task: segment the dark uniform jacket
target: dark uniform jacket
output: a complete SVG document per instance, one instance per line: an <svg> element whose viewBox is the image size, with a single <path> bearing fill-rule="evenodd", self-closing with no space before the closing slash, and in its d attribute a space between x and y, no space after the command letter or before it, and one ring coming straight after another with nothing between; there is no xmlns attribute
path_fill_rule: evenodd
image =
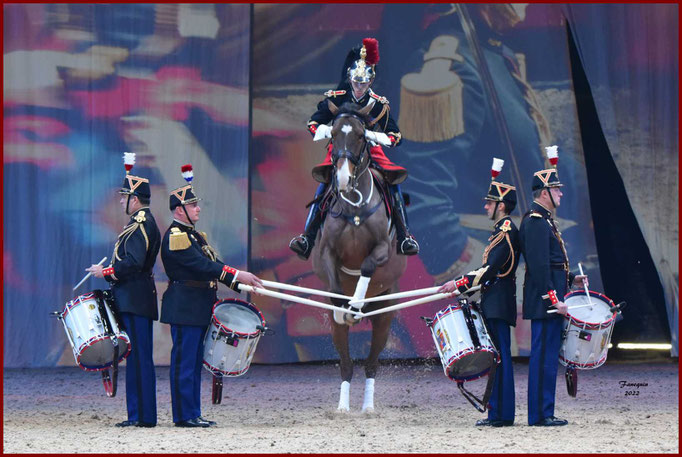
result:
<svg viewBox="0 0 682 457"><path fill-rule="evenodd" d="M545 319L555 317L559 314L548 314L547 310L552 308L551 296L555 295L558 301L562 302L575 276L570 273L568 259L563 241L553 219L550 211L534 201L530 211L524 215L519 232L521 248L526 264L526 271L524 280L523 319Z"/></svg>
<svg viewBox="0 0 682 457"><path fill-rule="evenodd" d="M161 322L171 324L205 326L209 325L213 306L217 300L217 281L222 282L238 292L238 282L234 280L237 271L219 261L213 248L207 243L205 233L197 231L193 228L174 220L166 232L162 241L161 256L164 267L169 280L169 286L163 296L162 305Z"/></svg>
<svg viewBox="0 0 682 457"><path fill-rule="evenodd" d="M112 256L112 264L107 268L103 269L104 278L110 283L113 296L115 301L114 308L119 312L126 312L156 320L158 316L157 295L153 275L153 268L160 246L160 233L154 218L149 209L145 207L132 214L129 222L118 237Z"/></svg>
<svg viewBox="0 0 682 457"><path fill-rule="evenodd" d="M373 99L374 105L370 112L370 116L372 120L370 124L371 129L385 133L391 139L392 147L397 146L401 140L401 134L397 124L390 115L390 108L388 100L384 97L377 95L370 88L359 101L355 100L351 90L341 90L332 90L325 92L325 99L318 103L317 110L311 117L308 123L308 129L314 135L317 125L330 123L334 118L334 116L329 109L327 100L330 100L338 107L347 102L356 103L362 107L366 107Z"/></svg>
<svg viewBox="0 0 682 457"><path fill-rule="evenodd" d="M479 269L469 273L456 281L459 290L463 292L472 287L481 285L481 307L486 318L493 318L502 319L514 327L516 322L516 286L515 279L520 253L518 230L509 216L505 216L496 223L488 244L483 255L483 266Z"/></svg>

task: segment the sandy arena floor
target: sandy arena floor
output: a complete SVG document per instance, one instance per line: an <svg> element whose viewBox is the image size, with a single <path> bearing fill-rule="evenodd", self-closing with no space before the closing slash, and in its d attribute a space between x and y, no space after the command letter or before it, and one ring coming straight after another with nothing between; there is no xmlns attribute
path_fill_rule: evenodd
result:
<svg viewBox="0 0 682 457"><path fill-rule="evenodd" d="M639 364L610 362L595 371L581 371L577 399L567 395L561 366L557 384L557 416L568 419L569 426L550 428L526 426L527 364L515 362L516 409L517 415L515 426L495 429L474 427L474 422L482 416L460 394L455 384L445 377L438 362L427 361L420 364L397 365L384 362L378 373L375 398L376 412L370 415L360 413L364 385L364 370L357 364L351 388L351 413L336 413L340 380L335 364L319 365L252 366L245 376L226 380L222 405L212 405L210 399L211 375L204 371L202 390L202 415L218 422L218 426L206 429L183 429L174 427L171 421L168 367L157 367L158 427L150 429L119 429L113 424L125 419L125 387L122 381L116 398L106 398L98 373L86 373L77 368L33 369L4 369L3 453L442 453L679 453L678 363ZM468 388L478 393L483 387L484 379L469 383ZM645 384L638 387L621 387L622 382ZM639 394L625 395L633 390Z"/></svg>

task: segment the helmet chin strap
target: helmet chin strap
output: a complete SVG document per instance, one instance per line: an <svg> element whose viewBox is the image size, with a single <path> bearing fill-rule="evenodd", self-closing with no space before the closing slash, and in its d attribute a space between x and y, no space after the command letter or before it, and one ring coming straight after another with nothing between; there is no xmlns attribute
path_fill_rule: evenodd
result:
<svg viewBox="0 0 682 457"><path fill-rule="evenodd" d="M547 191L551 202L554 209L558 208L557 207L555 202L551 193L551 188L547 188Z"/></svg>
<svg viewBox="0 0 682 457"><path fill-rule="evenodd" d="M129 205L131 196L131 194L128 194L126 203L126 207L125 212L126 210L126 215L130 215L129 209Z"/></svg>
<svg viewBox="0 0 682 457"><path fill-rule="evenodd" d="M194 223L189 216L189 215L184 204L181 205L181 206L186 216L188 221L192 226L193 227L195 227L195 225Z"/></svg>
<svg viewBox="0 0 682 457"><path fill-rule="evenodd" d="M496 219L496 215L499 203L500 203L499 201L495 201L495 206L493 212L493 213L490 218L491 220L495 221Z"/></svg>

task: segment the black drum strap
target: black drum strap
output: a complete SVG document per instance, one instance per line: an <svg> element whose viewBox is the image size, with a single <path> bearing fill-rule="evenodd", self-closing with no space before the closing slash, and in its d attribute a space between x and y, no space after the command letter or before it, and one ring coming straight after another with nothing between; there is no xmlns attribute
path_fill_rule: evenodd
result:
<svg viewBox="0 0 682 457"><path fill-rule="evenodd" d="M475 349L480 349L481 345L480 339L474 323L469 304L464 300L460 301L461 307L470 336Z"/></svg>
<svg viewBox="0 0 682 457"><path fill-rule="evenodd" d="M117 336L114 331L114 327L110 321L108 312L104 305L105 298L103 292L98 290L94 292L97 298L98 308L103 322L105 333L110 335L113 347L112 375L110 376L108 368L102 371L102 378L105 391L108 397L115 397L117 390L118 362L119 360L119 344Z"/></svg>
<svg viewBox="0 0 682 457"><path fill-rule="evenodd" d="M212 397L212 404L220 404L222 399L222 395L223 379L222 375L213 374Z"/></svg>
<svg viewBox="0 0 682 457"><path fill-rule="evenodd" d="M577 370L575 366L569 364L567 365L565 374L567 390L568 394L572 397L576 397L577 395L578 378L578 374Z"/></svg>
<svg viewBox="0 0 682 457"><path fill-rule="evenodd" d="M458 381L457 385L461 393L479 412L485 412L488 406L488 403L491 395L496 371L497 361L495 360L488 374L488 379L482 400L480 399L466 389L463 381Z"/></svg>

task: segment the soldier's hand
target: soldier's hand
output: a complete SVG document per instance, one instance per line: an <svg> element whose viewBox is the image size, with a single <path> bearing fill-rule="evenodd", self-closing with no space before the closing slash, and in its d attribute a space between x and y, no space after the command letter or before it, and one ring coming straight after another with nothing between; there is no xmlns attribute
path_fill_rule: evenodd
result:
<svg viewBox="0 0 682 457"><path fill-rule="evenodd" d="M576 275L574 278L573 285L576 286L583 288L584 287L588 287L589 285L588 279L586 275Z"/></svg>
<svg viewBox="0 0 682 457"><path fill-rule="evenodd" d="M94 264L84 270L87 271L97 278L103 278L103 267L100 265L96 265Z"/></svg>
<svg viewBox="0 0 682 457"><path fill-rule="evenodd" d="M440 293L453 293L457 290L455 284L455 282L456 281L452 280L447 282L440 287L437 292Z"/></svg>
<svg viewBox="0 0 682 457"><path fill-rule="evenodd" d="M568 308L566 304L562 301L560 301L555 305L554 305L558 310L557 312L560 314L565 315L567 314Z"/></svg>
<svg viewBox="0 0 682 457"><path fill-rule="evenodd" d="M239 271L237 278L236 278L240 283L255 287L264 288L262 280L255 275L249 272L245 271ZM258 293L254 291L254 293Z"/></svg>

